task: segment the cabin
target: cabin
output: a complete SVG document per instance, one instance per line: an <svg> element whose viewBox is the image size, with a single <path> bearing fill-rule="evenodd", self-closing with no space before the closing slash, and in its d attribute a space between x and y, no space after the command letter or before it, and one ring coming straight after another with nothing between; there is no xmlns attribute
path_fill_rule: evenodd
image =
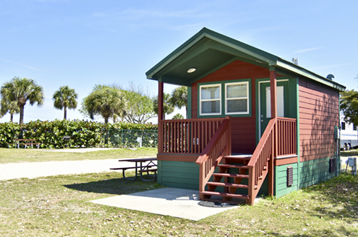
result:
<svg viewBox="0 0 358 237"><path fill-rule="evenodd" d="M158 82L158 182L165 186L199 190L200 199L236 203L244 201L251 206L258 195L268 195L279 197L296 190L337 176L340 171L339 142L339 92L345 90L344 86L272 54L206 28L203 28L148 71L147 78ZM179 120L163 120L163 91L164 83L188 87L187 119Z"/></svg>

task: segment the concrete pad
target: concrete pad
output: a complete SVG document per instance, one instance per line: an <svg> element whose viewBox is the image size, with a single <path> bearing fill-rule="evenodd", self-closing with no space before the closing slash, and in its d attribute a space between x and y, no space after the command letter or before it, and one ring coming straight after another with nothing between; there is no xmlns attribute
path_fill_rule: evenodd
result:
<svg viewBox="0 0 358 237"><path fill-rule="evenodd" d="M196 221L234 208L238 208L240 206L230 206L221 208L205 207L198 204L200 202L199 197L199 192L195 190L172 188L162 188L164 189L159 189L118 196L102 199L92 201L93 203L116 207L162 215L166 215L174 217L192 220Z"/></svg>

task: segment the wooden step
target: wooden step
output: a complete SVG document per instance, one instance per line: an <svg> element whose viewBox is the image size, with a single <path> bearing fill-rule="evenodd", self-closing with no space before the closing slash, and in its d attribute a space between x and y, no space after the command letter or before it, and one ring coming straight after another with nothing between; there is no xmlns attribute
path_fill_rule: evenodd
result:
<svg viewBox="0 0 358 237"><path fill-rule="evenodd" d="M234 198L244 199L248 199L249 197L248 195L238 194L226 193L222 192L208 191L202 191L204 192L200 192L204 195L214 196L218 196Z"/></svg>
<svg viewBox="0 0 358 237"><path fill-rule="evenodd" d="M243 204L243 201L239 202L241 201L236 201L238 202L230 200L229 202L228 200L226 201L227 200L217 199L204 198L203 201L214 202L226 203L231 204Z"/></svg>
<svg viewBox="0 0 358 237"><path fill-rule="evenodd" d="M240 188L247 188L248 190L248 185L241 184L231 183L214 182L213 182L208 182L207 185L217 186L224 187Z"/></svg>
<svg viewBox="0 0 358 237"><path fill-rule="evenodd" d="M249 178L249 175L239 174L222 173L213 173L213 176L225 177L236 178Z"/></svg>
<svg viewBox="0 0 358 237"><path fill-rule="evenodd" d="M242 165L243 166L238 165L224 164L218 164L218 167L229 168L234 168L243 169L247 169L250 167L246 166Z"/></svg>
<svg viewBox="0 0 358 237"><path fill-rule="evenodd" d="M232 155L230 156L225 156L224 155L223 160L228 160L229 162L236 163L243 163L249 161L251 159L251 155Z"/></svg>

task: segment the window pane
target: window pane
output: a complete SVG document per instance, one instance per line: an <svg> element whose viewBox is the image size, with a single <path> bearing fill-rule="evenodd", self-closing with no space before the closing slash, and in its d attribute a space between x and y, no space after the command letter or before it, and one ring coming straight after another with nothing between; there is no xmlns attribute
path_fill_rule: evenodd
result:
<svg viewBox="0 0 358 237"><path fill-rule="evenodd" d="M235 85L227 85L227 98L248 97L247 96L247 84L239 84Z"/></svg>
<svg viewBox="0 0 358 237"><path fill-rule="evenodd" d="M207 113L220 113L220 101L206 101L202 102L202 114Z"/></svg>
<svg viewBox="0 0 358 237"><path fill-rule="evenodd" d="M242 99L238 100L228 100L227 103L227 111L228 113L241 112L247 112L247 99Z"/></svg>
<svg viewBox="0 0 358 237"><path fill-rule="evenodd" d="M213 86L209 87L201 87L201 99L220 99L220 87L218 86Z"/></svg>

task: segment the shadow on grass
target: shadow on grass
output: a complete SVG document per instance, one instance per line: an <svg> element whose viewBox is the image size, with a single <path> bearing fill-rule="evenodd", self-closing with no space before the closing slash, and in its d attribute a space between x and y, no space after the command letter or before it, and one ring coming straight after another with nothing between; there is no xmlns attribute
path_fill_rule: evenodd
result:
<svg viewBox="0 0 358 237"><path fill-rule="evenodd" d="M312 216L323 217L321 218L341 219L346 222L351 223L357 220L358 216L358 176L354 176L348 173L343 172L339 176L325 182L317 184L307 188L304 188L303 191L306 192L311 193L312 191L316 193L316 195L311 197L312 200L319 200L326 205L323 206L318 206L314 208L309 211ZM341 231L349 232L345 230Z"/></svg>
<svg viewBox="0 0 358 237"><path fill-rule="evenodd" d="M67 188L85 192L100 193L113 194L117 195L134 193L145 190L154 189L161 186L155 182L145 182L140 180L138 177L137 180L132 181L121 178L114 178L116 179L111 179L99 181L95 181L86 183L78 183L67 185L63 185Z"/></svg>

